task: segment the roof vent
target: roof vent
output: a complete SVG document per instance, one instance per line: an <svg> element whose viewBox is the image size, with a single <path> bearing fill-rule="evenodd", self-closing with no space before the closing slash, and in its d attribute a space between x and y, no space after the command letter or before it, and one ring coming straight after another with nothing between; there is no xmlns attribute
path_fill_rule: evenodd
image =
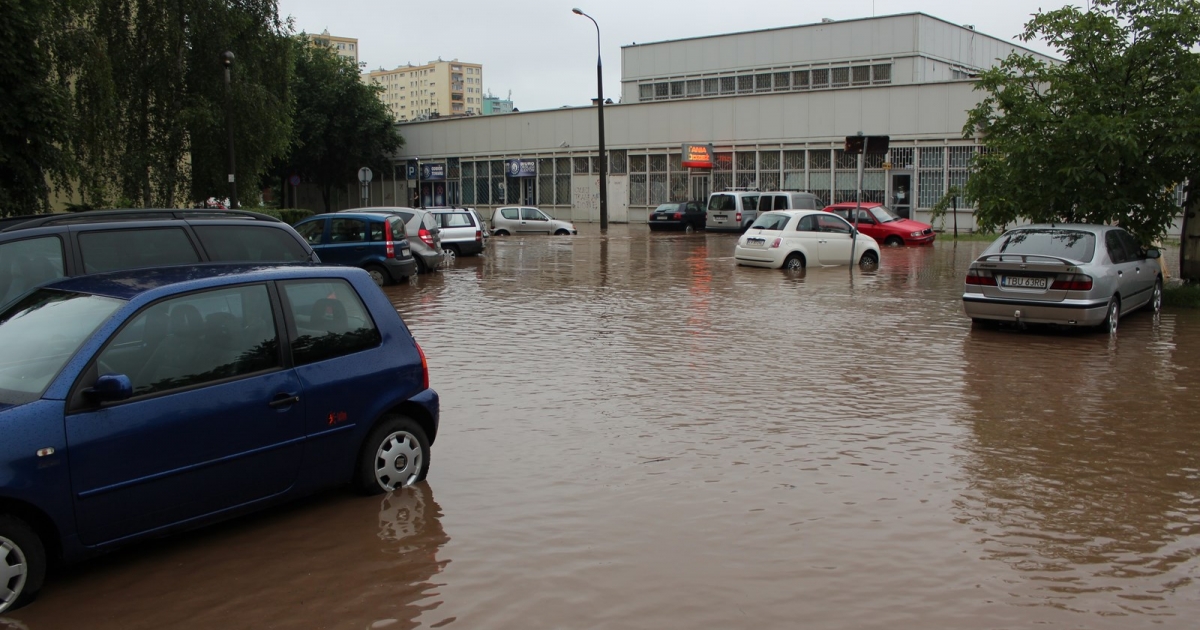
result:
<svg viewBox="0 0 1200 630"><path fill-rule="evenodd" d="M831 18L822 18L820 23L833 23L835 20Z"/></svg>
<svg viewBox="0 0 1200 630"><path fill-rule="evenodd" d="M971 24L964 24L963 27L969 30L975 31L975 25Z"/></svg>

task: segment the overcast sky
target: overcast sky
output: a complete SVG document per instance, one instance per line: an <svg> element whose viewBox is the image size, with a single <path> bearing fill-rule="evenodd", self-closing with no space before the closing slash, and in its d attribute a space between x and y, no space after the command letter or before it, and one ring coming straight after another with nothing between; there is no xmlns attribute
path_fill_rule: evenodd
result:
<svg viewBox="0 0 1200 630"><path fill-rule="evenodd" d="M616 101L620 91L620 49L623 45L820 22L823 17L839 20L919 11L958 24L972 24L982 33L1021 44L1015 37L1033 12L1069 5L1084 6L1085 0L1066 2L1059 0L604 0L459 0L451 3L432 0L278 0L280 13L293 19L296 31L319 33L326 29L333 35L358 38L361 58L370 70L422 64L439 58L483 64L484 90L505 98L510 90L515 106L524 111L588 104L595 93L595 28L588 19L571 13L574 6L591 15L600 25L605 96ZM1024 44L1035 51L1053 54L1047 47L1038 42Z"/></svg>

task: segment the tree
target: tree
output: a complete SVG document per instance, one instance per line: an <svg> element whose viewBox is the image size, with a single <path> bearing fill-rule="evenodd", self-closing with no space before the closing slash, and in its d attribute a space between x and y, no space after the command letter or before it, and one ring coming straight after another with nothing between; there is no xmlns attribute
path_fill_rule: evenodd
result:
<svg viewBox="0 0 1200 630"><path fill-rule="evenodd" d="M9 214L25 214L48 209L49 178L65 179L67 171L67 162L61 150L67 136L67 91L50 80L52 61L44 45L44 33L51 16L51 7L42 0L3 0L0 4L0 55L5 61L0 66L0 91L4 96L0 101L0 217Z"/></svg>
<svg viewBox="0 0 1200 630"><path fill-rule="evenodd" d="M1200 42L1200 7L1195 0L1094 0L1090 11L1069 7L1036 14L1026 25L1022 40L1044 39L1066 60L1058 64L1015 53L981 74L977 88L988 95L969 112L964 137L981 136L985 149L975 160L975 172L966 185L967 197L977 204L976 219L982 228L995 228L1020 220L1120 224L1147 245L1163 236L1179 212L1173 191L1184 179L1200 183L1200 136L1196 128L1200 112L1200 60L1193 50ZM1191 200L1188 212L1194 211L1196 200Z"/></svg>
<svg viewBox="0 0 1200 630"><path fill-rule="evenodd" d="M303 180L317 185L321 191L325 211L330 211L332 191L356 180L356 171L364 165L383 170L390 163L389 155L404 145L389 111L379 97L382 87L364 84L353 61L342 58L326 47L313 45L302 35L294 38L295 76L292 92L295 96L295 107L293 141L287 159L281 160L276 172L298 174Z"/></svg>
<svg viewBox="0 0 1200 630"><path fill-rule="evenodd" d="M72 174L85 205L175 206L181 201L223 194L227 187L224 81L220 55L226 49L236 53L232 84L238 182L255 182L271 162L286 151L291 125L289 86L292 58L288 27L278 16L275 0L48 0L56 19L46 43L55 61L54 80L71 91L70 134L64 145L74 160Z"/></svg>

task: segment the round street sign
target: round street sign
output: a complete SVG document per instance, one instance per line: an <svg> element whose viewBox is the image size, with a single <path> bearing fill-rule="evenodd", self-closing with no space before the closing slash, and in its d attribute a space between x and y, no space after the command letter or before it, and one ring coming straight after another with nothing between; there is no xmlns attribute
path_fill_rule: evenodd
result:
<svg viewBox="0 0 1200 630"><path fill-rule="evenodd" d="M370 168L366 167L361 167L358 172L358 178L361 183L367 183L372 182L373 174Z"/></svg>
<svg viewBox="0 0 1200 630"><path fill-rule="evenodd" d="M298 175L292 175L289 179L289 183L293 186L299 186L301 179Z"/></svg>

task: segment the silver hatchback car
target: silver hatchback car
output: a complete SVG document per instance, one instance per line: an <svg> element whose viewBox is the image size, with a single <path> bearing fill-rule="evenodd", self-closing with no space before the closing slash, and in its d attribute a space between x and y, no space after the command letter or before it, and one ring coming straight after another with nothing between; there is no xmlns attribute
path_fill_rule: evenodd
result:
<svg viewBox="0 0 1200 630"><path fill-rule="evenodd" d="M1119 227L1075 224L1026 225L1007 231L987 248L970 266L966 276L963 303L965 313L976 322L994 322L1035 323L1085 327L1095 326L1111 334L1116 333L1121 316L1144 306L1157 314L1162 306L1163 283L1158 250L1142 248L1130 234Z"/></svg>

